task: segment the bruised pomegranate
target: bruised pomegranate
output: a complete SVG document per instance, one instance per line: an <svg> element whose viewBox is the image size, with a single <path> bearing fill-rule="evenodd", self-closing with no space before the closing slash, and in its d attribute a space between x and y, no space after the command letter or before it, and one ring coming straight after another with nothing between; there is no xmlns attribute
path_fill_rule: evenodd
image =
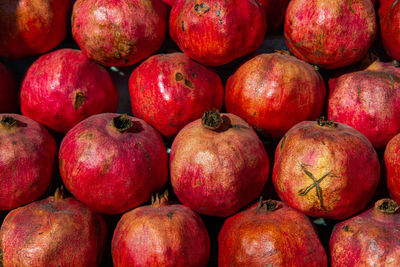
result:
<svg viewBox="0 0 400 267"><path fill-rule="evenodd" d="M99 266L103 252L106 235L106 226L102 217L94 212L72 197L64 198L58 190L54 197L49 197L43 200L34 202L26 206L21 207L10 212L5 219L0 230L0 265L5 267L12 266L25 266L38 267L47 266L51 267L64 266L80 266L84 267Z"/></svg>
<svg viewBox="0 0 400 267"><path fill-rule="evenodd" d="M389 56L398 60L400 60L400 33L399 35L400 29L400 4L398 0L387 0L383 2L382 1L379 11L380 24L382 41L385 49Z"/></svg>
<svg viewBox="0 0 400 267"><path fill-rule="evenodd" d="M375 37L377 27L376 23L375 12L371 0L348 1L338 0L291 0L286 11L284 30L284 35L288 47L295 56L310 63L318 65L325 68L332 69L347 66L357 62L365 56Z"/></svg>
<svg viewBox="0 0 400 267"><path fill-rule="evenodd" d="M38 123L26 117L16 114L0 114L0 185L0 210L9 210L31 202L39 198L46 190L51 182L56 160L57 146L54 140L44 127Z"/></svg>
<svg viewBox="0 0 400 267"><path fill-rule="evenodd" d="M376 202L374 207L361 214L342 222L338 223L335 227L330 239L331 267L342 266L374 266L378 267L391 266L400 266L400 215L397 211L399 207L397 203L390 199L383 199Z"/></svg>
<svg viewBox="0 0 400 267"><path fill-rule="evenodd" d="M90 58L106 66L130 66L146 58L157 51L161 47L166 31L168 13L166 5L160 0L77 0L73 8L72 21L72 34L74 39L85 54Z"/></svg>
<svg viewBox="0 0 400 267"><path fill-rule="evenodd" d="M277 146L275 154L275 163L273 171L273 181L275 189L281 199L290 206L310 216L327 218L339 220L346 218L360 211L365 207L375 191L380 177L380 167L377 154L369 140L358 131L344 124L326 121L322 118L317 121L306 121L296 124L286 133Z"/></svg>
<svg viewBox="0 0 400 267"><path fill-rule="evenodd" d="M169 23L171 36L185 54L197 61L206 65L217 66L225 64L233 60L257 49L261 44L266 31L266 22L265 11L260 6L256 0L244 0L240 1L228 0L180 0L173 3Z"/></svg>
<svg viewBox="0 0 400 267"><path fill-rule="evenodd" d="M310 266L316 266L327 267L327 258L326 253L319 239L316 231L313 225L305 215L287 206L284 202L271 200L263 201L259 203L227 219L224 224L218 236L219 253L218 264L219 267L242 266Z"/></svg>
<svg viewBox="0 0 400 267"><path fill-rule="evenodd" d="M139 207L124 214L120 220L114 232L112 243L112 254L114 267L131 266L138 266L169 267L206 266L209 258L210 248L210 242L207 230L199 215L186 206L177 204L168 204L165 193L161 198L157 197L153 201L152 205Z"/></svg>
<svg viewBox="0 0 400 267"><path fill-rule="evenodd" d="M269 165L269 160L263 145L254 130L242 119L235 115L227 113L221 114L217 111L209 111L204 114L202 119L194 121L183 128L175 138L171 148L170 159L170 171L172 187L179 200L185 205L200 213L213 216L226 217L236 212L260 194L268 177Z"/></svg>
<svg viewBox="0 0 400 267"><path fill-rule="evenodd" d="M176 135L180 129L190 122L201 117L204 112L212 108L222 109L224 91L222 83L217 73L195 62L182 53L172 53L170 54L161 54L152 56L135 69L131 75L129 82L129 88L131 100L132 111L135 116L142 118L165 136L172 137Z"/></svg>
<svg viewBox="0 0 400 267"><path fill-rule="evenodd" d="M167 182L168 170L168 160L165 146L159 133L142 120L130 116L111 113L105 113L92 116L81 122L68 132L61 144L59 155L60 174L64 183L70 192L78 199L94 210L108 214L116 214L124 212L137 206L149 199L152 192L157 191Z"/></svg>
<svg viewBox="0 0 400 267"><path fill-rule="evenodd" d="M386 146L384 154L384 160L386 168L387 176L387 187L390 193L390 196L398 203L400 203L400 134L398 134L390 140Z"/></svg>
<svg viewBox="0 0 400 267"><path fill-rule="evenodd" d="M42 56L31 65L23 81L21 89L21 108L22 114L31 118L41 123L58 132L65 133L80 121L92 115L105 112L115 112L118 104L118 92L114 85L110 75L100 66L90 60L80 50L66 49L61 49Z"/></svg>
<svg viewBox="0 0 400 267"><path fill-rule="evenodd" d="M11 112L16 112L18 108L17 107L17 90L13 75L8 71L5 65L4 65L0 62L0 96L0 113Z"/></svg>
<svg viewBox="0 0 400 267"><path fill-rule="evenodd" d="M329 81L330 93L328 103L328 118L348 125L356 129L366 136L372 143L376 147L384 147L391 138L400 132L400 68L393 67L391 63L383 63L375 60L366 70L346 74Z"/></svg>
<svg viewBox="0 0 400 267"><path fill-rule="evenodd" d="M323 79L313 67L306 63L291 56L277 53L271 54L261 54L248 61L244 64L229 78L226 86L225 99L225 103L227 111L237 115L244 119L250 124L261 130L276 139L281 138L293 125L304 120L318 118L322 112L326 91Z"/></svg>
<svg viewBox="0 0 400 267"><path fill-rule="evenodd" d="M289 2L289 0L257 0L262 7L266 10L267 23L268 27L268 32L271 33L278 33L278 31L283 22L285 14L286 9Z"/></svg>
<svg viewBox="0 0 400 267"><path fill-rule="evenodd" d="M0 11L0 57L21 58L44 53L56 47L66 36L67 22L67 18L70 8L70 4L69 0L1 0Z"/></svg>

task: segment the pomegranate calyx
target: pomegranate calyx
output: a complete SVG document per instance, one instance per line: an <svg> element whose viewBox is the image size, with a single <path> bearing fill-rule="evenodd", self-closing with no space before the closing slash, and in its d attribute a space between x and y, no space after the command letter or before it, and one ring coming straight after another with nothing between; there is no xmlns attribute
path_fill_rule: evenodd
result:
<svg viewBox="0 0 400 267"><path fill-rule="evenodd" d="M156 194L151 196L151 205L154 207L159 207L164 205L168 203L168 190L165 191L165 192L160 195L161 194L157 193Z"/></svg>
<svg viewBox="0 0 400 267"><path fill-rule="evenodd" d="M2 126L3 126L8 129L12 129L10 128L17 126L19 121L14 118L10 116L3 116L0 122Z"/></svg>
<svg viewBox="0 0 400 267"><path fill-rule="evenodd" d="M113 125L117 131L118 130L121 133L123 133L130 129L133 125L133 123L127 114L123 114L121 115L113 118Z"/></svg>
<svg viewBox="0 0 400 267"><path fill-rule="evenodd" d="M55 201L65 199L65 193L64 188L65 187L61 186L57 188L54 195L54 199Z"/></svg>
<svg viewBox="0 0 400 267"><path fill-rule="evenodd" d="M400 62L397 60L393 60L392 63L393 66L396 67L400 67Z"/></svg>
<svg viewBox="0 0 400 267"><path fill-rule="evenodd" d="M259 203L257 207L257 211L260 211L262 209L266 211L267 212L276 210L278 206L276 201L274 200L269 199L265 201L262 200L262 196L260 196L260 198Z"/></svg>
<svg viewBox="0 0 400 267"><path fill-rule="evenodd" d="M223 119L220 114L220 112L216 109L212 109L208 111L207 111L203 114L201 122L202 122L202 126L208 129L216 131L223 125Z"/></svg>
<svg viewBox="0 0 400 267"><path fill-rule="evenodd" d="M331 121L327 120L326 120L325 116L321 116L321 117L317 119L317 124L322 127L332 128L336 128L337 127L337 123L335 123L332 119Z"/></svg>
<svg viewBox="0 0 400 267"><path fill-rule="evenodd" d="M393 200L389 198L385 198L380 200L375 203L375 208L381 212L387 214L392 214L396 213L399 208L399 206L396 201Z"/></svg>

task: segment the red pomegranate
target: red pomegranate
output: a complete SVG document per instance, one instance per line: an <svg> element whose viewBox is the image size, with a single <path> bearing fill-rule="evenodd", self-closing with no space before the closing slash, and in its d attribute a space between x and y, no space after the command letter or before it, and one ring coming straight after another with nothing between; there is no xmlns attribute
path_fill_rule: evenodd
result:
<svg viewBox="0 0 400 267"><path fill-rule="evenodd" d="M23 266L40 267L47 266L51 267L64 266L80 266L84 267L99 266L102 257L104 245L106 237L106 226L102 217L94 212L72 197L64 198L60 192L56 192L54 197L49 197L43 200L34 202L26 206L21 207L10 212L5 219L0 230L0 265L5 267L10 266Z"/></svg>
<svg viewBox="0 0 400 267"><path fill-rule="evenodd" d="M104 68L90 60L80 50L66 49L60 49L42 56L31 65L23 81L20 94L21 98L21 108L22 114L31 118L41 123L58 132L65 133L82 120L92 115L105 112L115 112L118 104L118 92L113 83L111 77Z"/></svg>
<svg viewBox="0 0 400 267"><path fill-rule="evenodd" d="M365 56L375 37L377 27L376 23L375 12L371 0L348 1L338 0L291 0L286 11L284 30L284 35L288 47L295 56L301 59L325 68L332 69L347 66L357 62Z"/></svg>
<svg viewBox="0 0 400 267"><path fill-rule="evenodd" d="M216 110L206 112L201 119L194 121L183 128L175 138L171 148L170 159L170 172L172 188L179 199L183 204L202 214L223 217L231 215L257 197L261 192L268 177L269 165L269 160L263 145L254 130L244 120L237 116L229 113L221 114Z"/></svg>
<svg viewBox="0 0 400 267"><path fill-rule="evenodd" d="M330 241L331 267L347 266L374 266L378 267L391 266L400 266L400 215L397 211L399 207L397 203L390 199L383 199L376 202L374 207L359 215L337 224L332 233Z"/></svg>
<svg viewBox="0 0 400 267"><path fill-rule="evenodd" d="M124 214L120 220L114 232L112 243L112 254L114 267L135 266L170 267L207 266L210 252L210 242L207 230L199 215L186 206L177 204L169 204L165 193L161 198L157 197L152 201L152 205L139 207Z"/></svg>
<svg viewBox="0 0 400 267"><path fill-rule="evenodd" d="M271 54L261 54L246 62L229 78L226 86L225 99L225 103L227 111L237 115L244 119L250 124L270 135L275 139L280 139L293 125L304 120L317 119L321 114L324 103L326 91L323 79L318 72L314 70L312 66L291 56L277 53Z"/></svg>
<svg viewBox="0 0 400 267"><path fill-rule="evenodd" d="M400 29L400 5L399 1L395 0L387 0L382 3L379 9L379 13L381 32L382 41L386 51L390 57L400 60L400 33L399 35Z"/></svg>
<svg viewBox="0 0 400 267"><path fill-rule="evenodd" d="M286 9L289 2L289 0L257 0L262 7L266 10L267 23L268 27L268 32L276 34L278 31L283 22L285 14Z"/></svg>
<svg viewBox="0 0 400 267"><path fill-rule="evenodd" d="M70 8L70 4L69 0L2 0L0 7L0 57L21 58L44 53L56 47L66 36L67 18Z"/></svg>
<svg viewBox="0 0 400 267"><path fill-rule="evenodd" d="M221 80L216 72L201 65L195 62L182 53L172 53L154 55L145 61L132 72L129 82L129 88L131 101L132 111L135 116L141 118L154 127L165 136L170 138L176 135L180 129L190 122L201 117L204 112L212 108L222 109L224 89Z"/></svg>
<svg viewBox="0 0 400 267"><path fill-rule="evenodd" d="M142 120L130 116L111 113L105 113L91 116L78 124L68 132L61 144L59 155L60 172L63 182L71 193L78 199L94 210L108 214L116 214L124 212L137 206L149 199L152 192L157 191L168 181L168 159L165 146L159 133Z"/></svg>
<svg viewBox="0 0 400 267"><path fill-rule="evenodd" d="M281 199L290 206L310 216L328 218L338 220L344 219L362 210L371 198L375 191L380 177L380 167L377 154L369 140L358 131L344 124L327 121L322 118L317 121L306 121L296 124L286 133L277 146L275 154L275 163L273 171L273 181L275 189Z"/></svg>
<svg viewBox="0 0 400 267"><path fill-rule="evenodd" d="M4 65L0 62L0 96L0 113L13 112L17 112L18 108L17 102L17 90L14 78L12 74L8 70L5 65Z"/></svg>
<svg viewBox="0 0 400 267"><path fill-rule="evenodd" d="M376 147L384 147L391 138L400 132L400 68L393 67L391 63L383 63L375 60L366 70L345 74L329 81L330 93L328 103L328 118L348 125L356 129L366 136L372 143Z"/></svg>
<svg viewBox="0 0 400 267"><path fill-rule="evenodd" d="M390 196L398 203L400 203L400 134L398 134L390 140L386 146L384 154L384 160L386 168L387 174L387 187L390 193Z"/></svg>
<svg viewBox="0 0 400 267"><path fill-rule="evenodd" d="M74 39L85 54L90 58L106 66L129 66L141 61L157 51L161 47L166 31L168 14L166 5L160 0L77 0L73 8L72 21L72 34Z"/></svg>
<svg viewBox="0 0 400 267"><path fill-rule="evenodd" d="M55 168L57 148L56 142L43 126L36 122L26 117L16 114L0 114L0 182L1 186L0 195L0 210L10 210L38 199L47 189L52 179L53 172Z"/></svg>
<svg viewBox="0 0 400 267"><path fill-rule="evenodd" d="M245 0L241 1L227 0L205 0L201 1L193 0L182 0L173 2L169 23L171 36L185 54L197 61L206 65L216 66L225 64L237 58L256 50L261 44L266 31L266 22L265 11L260 6L256 0Z"/></svg>
<svg viewBox="0 0 400 267"><path fill-rule="evenodd" d="M254 267L261 266L316 266L327 267L327 258L326 253L319 239L314 226L305 215L287 206L284 202L271 200L263 201L259 203L227 219L224 224L218 236L219 255L218 258L218 267L243 266L250 266Z"/></svg>

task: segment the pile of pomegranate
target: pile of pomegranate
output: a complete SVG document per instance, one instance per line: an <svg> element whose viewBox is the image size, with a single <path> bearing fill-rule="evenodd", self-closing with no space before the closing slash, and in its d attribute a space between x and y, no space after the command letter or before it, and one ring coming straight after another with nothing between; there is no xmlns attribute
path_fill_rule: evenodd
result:
<svg viewBox="0 0 400 267"><path fill-rule="evenodd" d="M0 7L0 267L29 266L76 266L80 267L139 266L179 267L234 266L400 266L400 0L24 0L1 0Z"/></svg>

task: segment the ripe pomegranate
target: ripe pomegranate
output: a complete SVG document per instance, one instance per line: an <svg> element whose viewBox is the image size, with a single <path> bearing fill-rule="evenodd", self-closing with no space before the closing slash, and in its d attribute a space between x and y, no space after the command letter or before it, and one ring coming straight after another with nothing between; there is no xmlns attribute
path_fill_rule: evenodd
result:
<svg viewBox="0 0 400 267"><path fill-rule="evenodd" d="M262 7L266 10L267 23L268 27L268 32L276 34L278 31L283 22L285 14L286 9L289 2L289 0L257 0Z"/></svg>
<svg viewBox="0 0 400 267"><path fill-rule="evenodd" d="M250 124L270 135L275 139L280 139L293 125L304 120L311 119L317 119L321 114L323 108L326 91L323 79L319 73L314 70L312 66L291 56L278 53L271 54L261 54L244 63L228 80L226 87L225 98L225 103L227 111L237 115L244 119Z"/></svg>
<svg viewBox="0 0 400 267"><path fill-rule="evenodd" d="M18 108L17 102L17 90L13 75L7 69L5 65L4 65L0 62L0 96L0 113L13 112L17 112Z"/></svg>
<svg viewBox="0 0 400 267"><path fill-rule="evenodd" d="M305 215L287 206L284 202L272 200L262 201L260 199L260 203L227 219L224 224L218 236L219 253L218 262L220 267L229 266L315 266L327 267L327 258L326 253L319 239L313 224Z"/></svg>
<svg viewBox="0 0 400 267"><path fill-rule="evenodd" d="M51 182L56 160L57 146L54 140L44 127L38 123L26 117L16 114L0 114L0 182L1 186L0 195L0 210L10 210L38 199L46 190Z"/></svg>
<svg viewBox="0 0 400 267"><path fill-rule="evenodd" d="M73 8L72 21L72 34L74 39L85 54L90 58L106 66L129 66L141 61L157 51L161 47L166 31L168 14L166 5L160 0L77 0Z"/></svg>
<svg viewBox="0 0 400 267"><path fill-rule="evenodd" d="M318 65L325 68L332 69L347 66L357 62L365 56L375 37L377 27L376 23L375 12L371 0L348 1L338 0L291 0L286 11L284 30L284 36L288 47L295 56L310 63Z"/></svg>
<svg viewBox="0 0 400 267"><path fill-rule="evenodd" d="M384 147L393 136L400 132L400 68L393 67L391 63L384 63L376 61L363 71L361 71L345 74L335 79L329 80L330 93L328 103L328 118L348 125L356 129L366 136L372 143L376 147Z"/></svg>
<svg viewBox="0 0 400 267"><path fill-rule="evenodd" d="M387 174L387 187L390 193L390 196L398 203L400 203L400 134L395 135L388 143L385 149L384 156L384 160L386 168Z"/></svg>
<svg viewBox="0 0 400 267"><path fill-rule="evenodd" d="M168 180L168 159L165 146L159 133L142 120L130 116L111 113L105 113L91 116L78 124L68 132L61 144L59 155L60 172L63 182L71 193L78 199L94 210L108 214L116 214L124 212L141 204L149 199L151 193L160 189Z"/></svg>
<svg viewBox="0 0 400 267"><path fill-rule="evenodd" d="M180 0L173 3L171 11L169 24L170 28L170 34L172 38L186 55L201 63L206 65L217 66L225 64L237 58L256 50L261 44L266 31L266 21L265 12L256 0L245 0L241 1L227 0Z"/></svg>
<svg viewBox="0 0 400 267"><path fill-rule="evenodd" d="M132 72L129 82L129 88L131 101L132 111L135 116L141 118L154 127L165 136L170 138L176 135L180 129L190 122L201 117L204 112L212 108L222 109L224 89L221 80L216 72L201 65L195 62L182 53L172 53L155 55L146 60Z"/></svg>
<svg viewBox="0 0 400 267"><path fill-rule="evenodd" d="M194 121L183 128L175 138L171 148L170 159L170 172L172 188L179 199L183 204L202 214L223 217L231 215L257 197L261 192L268 177L269 169L269 160L263 145L254 130L244 120L237 116L229 113L221 114L216 110L205 112L202 118Z"/></svg>
<svg viewBox="0 0 400 267"><path fill-rule="evenodd" d="M44 53L56 47L66 36L67 18L70 8L70 4L69 0L2 0L0 7L0 57L21 58Z"/></svg>
<svg viewBox="0 0 400 267"><path fill-rule="evenodd" d="M92 115L104 112L115 112L118 104L118 92L113 83L111 77L105 69L90 60L80 50L66 49L60 49L42 56L31 65L23 81L20 94L21 98L21 108L22 114L31 118L41 123L58 132L65 133L82 120Z"/></svg>
<svg viewBox="0 0 400 267"><path fill-rule="evenodd" d="M103 252L106 235L106 226L104 220L100 215L95 213L78 201L71 197L64 198L58 190L54 197L49 197L43 200L34 202L26 206L21 207L10 212L5 219L0 230L0 265L5 267L10 266L36 266L40 267L45 266L82 266L86 267L95 266L99 266Z"/></svg>
<svg viewBox="0 0 400 267"><path fill-rule="evenodd" d="M296 124L286 133L277 146L275 154L275 164L273 170L273 181L275 189L281 199L290 206L310 216L327 218L339 220L349 217L365 208L375 191L380 177L380 167L377 154L369 140L358 131L344 124L327 121L322 118L317 121L306 121Z"/></svg>
<svg viewBox="0 0 400 267"><path fill-rule="evenodd" d="M400 215L397 211L399 207L397 203L390 199L381 199L375 203L375 207L368 210L361 214L342 222L338 223L335 227L330 239L331 267L342 266L375 266L379 267L390 266L400 266Z"/></svg>
<svg viewBox="0 0 400 267"><path fill-rule="evenodd" d="M210 242L206 227L202 221L200 216L184 205L174 204L169 204L165 194L152 200L152 205L139 207L124 214L120 220L114 232L112 243L112 254L114 267L131 266L177 267L196 266L206 266L209 258L210 248Z"/></svg>
<svg viewBox="0 0 400 267"><path fill-rule="evenodd" d="M385 49L389 56L398 60L400 60L400 33L399 35L400 27L400 5L399 1L395 0L387 0L382 3L379 9L379 13L381 32L382 41Z"/></svg>

